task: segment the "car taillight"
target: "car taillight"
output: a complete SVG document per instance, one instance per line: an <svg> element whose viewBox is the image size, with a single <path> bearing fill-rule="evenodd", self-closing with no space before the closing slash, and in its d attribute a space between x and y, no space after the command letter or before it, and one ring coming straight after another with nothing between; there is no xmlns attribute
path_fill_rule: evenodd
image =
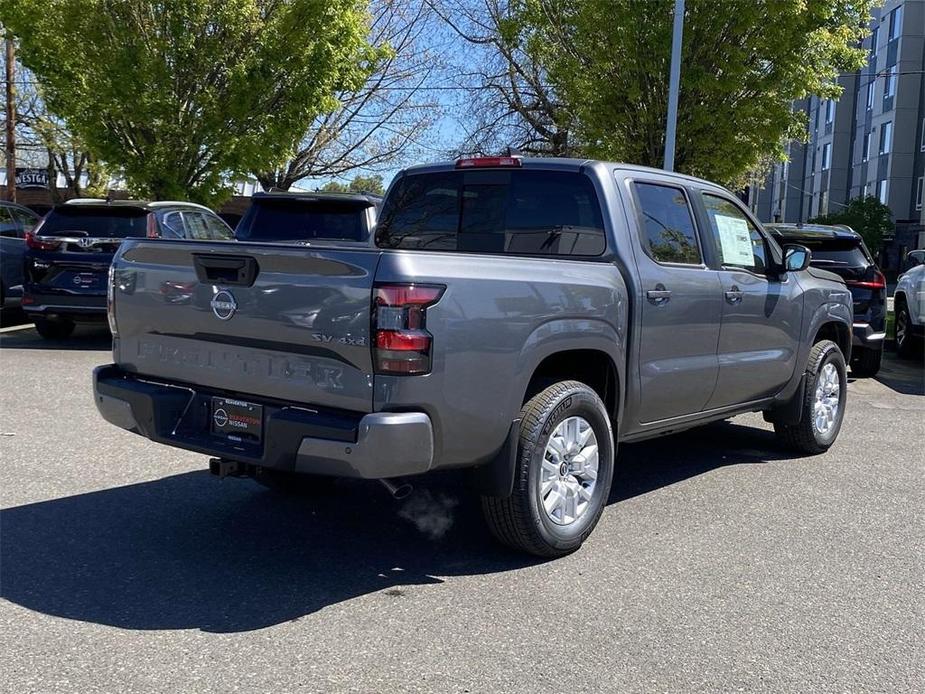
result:
<svg viewBox="0 0 925 694"><path fill-rule="evenodd" d="M501 157L485 157L463 158L457 160L455 165L457 168L521 167L523 162L520 157L514 156L505 156Z"/></svg>
<svg viewBox="0 0 925 694"><path fill-rule="evenodd" d="M426 329L426 309L437 302L446 288L441 286L408 284L404 285L380 285L373 288L373 327L374 341L373 356L376 373L406 375L416 375L428 373L431 367L432 336Z"/></svg>
<svg viewBox="0 0 925 694"><path fill-rule="evenodd" d="M52 240L47 237L42 237L37 234L37 229L25 233L25 242L28 248L36 250L52 251L58 249L62 242L57 240Z"/></svg>
<svg viewBox="0 0 925 694"><path fill-rule="evenodd" d="M861 287L871 289L886 289L886 283L885 276L879 271L875 271L873 280L858 281L852 280L846 280L846 284L850 286Z"/></svg>
<svg viewBox="0 0 925 694"><path fill-rule="evenodd" d="M158 238L159 236L155 215L149 212L147 216L146 235L147 238Z"/></svg>

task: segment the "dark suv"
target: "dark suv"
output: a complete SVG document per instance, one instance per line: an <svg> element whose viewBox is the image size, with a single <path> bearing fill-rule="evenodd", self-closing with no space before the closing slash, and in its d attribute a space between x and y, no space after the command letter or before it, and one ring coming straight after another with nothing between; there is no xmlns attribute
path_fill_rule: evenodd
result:
<svg viewBox="0 0 925 694"><path fill-rule="evenodd" d="M204 206L181 202L108 201L96 199L79 199L69 201L52 209L35 229L26 234L22 307L32 319L40 335L47 339L62 339L73 331L76 322L105 321L108 270L113 256L124 239L130 237L166 238L216 241L233 240L233 232L217 215Z"/></svg>
<svg viewBox="0 0 925 694"><path fill-rule="evenodd" d="M808 247L812 253L811 265L841 275L852 294L854 314L852 359L851 370L857 376L873 376L880 370L885 332L886 298L886 281L859 234L845 226L770 224L765 227L783 244L799 244Z"/></svg>
<svg viewBox="0 0 925 694"><path fill-rule="evenodd" d="M255 194L247 211L236 227L235 234L238 241L293 242L303 245L369 245L370 237L382 199L377 195L361 193L302 192L270 192Z"/></svg>

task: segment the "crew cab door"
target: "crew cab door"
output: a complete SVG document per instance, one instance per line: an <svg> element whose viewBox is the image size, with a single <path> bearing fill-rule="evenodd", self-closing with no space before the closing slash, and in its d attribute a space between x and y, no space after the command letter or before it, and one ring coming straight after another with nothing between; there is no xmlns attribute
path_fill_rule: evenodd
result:
<svg viewBox="0 0 925 694"><path fill-rule="evenodd" d="M673 417L697 413L703 410L713 391L718 373L716 350L722 312L721 287L717 273L706 265L688 192L677 183L637 179L628 182L635 211L636 232L633 244L641 292L636 296L640 316L637 351L639 400L637 421L644 424Z"/></svg>
<svg viewBox="0 0 925 694"><path fill-rule="evenodd" d="M718 346L719 373L715 390L707 405L707 410L752 401L776 394L793 375L801 330L803 304L800 289L795 278L787 273L779 273L773 266L770 241L733 198L718 193L702 191L698 203L704 218L703 226L708 233L722 288L722 322Z"/></svg>

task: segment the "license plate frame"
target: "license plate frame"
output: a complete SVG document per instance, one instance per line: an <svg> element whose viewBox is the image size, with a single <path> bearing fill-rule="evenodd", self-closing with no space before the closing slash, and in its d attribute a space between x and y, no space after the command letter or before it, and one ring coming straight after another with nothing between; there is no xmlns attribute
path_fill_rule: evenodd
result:
<svg viewBox="0 0 925 694"><path fill-rule="evenodd" d="M245 441L261 442L263 437L263 406L258 404L234 399L214 396L211 400L210 415L210 430L213 435Z"/></svg>

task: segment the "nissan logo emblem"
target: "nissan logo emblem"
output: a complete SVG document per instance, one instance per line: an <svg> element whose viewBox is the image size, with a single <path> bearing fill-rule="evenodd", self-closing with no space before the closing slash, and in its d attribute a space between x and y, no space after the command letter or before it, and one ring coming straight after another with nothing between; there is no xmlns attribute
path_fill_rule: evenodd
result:
<svg viewBox="0 0 925 694"><path fill-rule="evenodd" d="M229 320L234 314L237 309L237 304L235 299L229 290L220 290L212 298L210 305L215 316L221 320Z"/></svg>

